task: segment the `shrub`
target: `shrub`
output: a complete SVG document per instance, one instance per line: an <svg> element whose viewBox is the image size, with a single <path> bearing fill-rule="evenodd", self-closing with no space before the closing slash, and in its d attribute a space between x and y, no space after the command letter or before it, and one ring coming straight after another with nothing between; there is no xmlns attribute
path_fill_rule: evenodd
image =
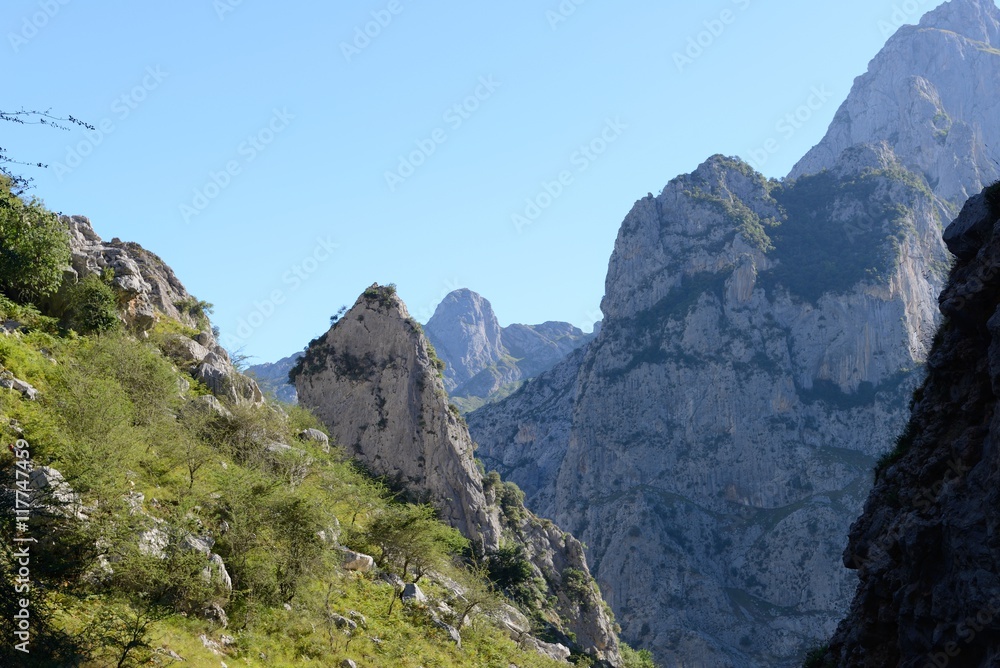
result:
<svg viewBox="0 0 1000 668"><path fill-rule="evenodd" d="M620 650L625 668L658 668L649 650L635 650L623 641L620 645Z"/></svg>
<svg viewBox="0 0 1000 668"><path fill-rule="evenodd" d="M534 597L531 586L534 576L534 570L528 560L523 546L513 543L502 545L497 551L489 556L487 563L488 578L509 598L517 603L530 604Z"/></svg>
<svg viewBox="0 0 1000 668"><path fill-rule="evenodd" d="M66 230L55 214L45 209L41 202L34 199L26 203L11 193L7 181L0 183L0 291L13 299L24 302L33 302L53 294L58 290L63 276L63 270L70 262L69 238Z"/></svg>
<svg viewBox="0 0 1000 668"><path fill-rule="evenodd" d="M91 275L86 277L70 289L69 294L70 309L66 317L67 325L83 334L97 334L117 330L120 324L114 291L97 276Z"/></svg>

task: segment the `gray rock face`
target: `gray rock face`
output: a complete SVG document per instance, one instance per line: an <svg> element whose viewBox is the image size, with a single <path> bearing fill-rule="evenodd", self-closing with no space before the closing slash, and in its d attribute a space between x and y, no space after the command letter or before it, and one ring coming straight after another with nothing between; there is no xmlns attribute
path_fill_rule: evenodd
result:
<svg viewBox="0 0 1000 668"><path fill-rule="evenodd" d="M345 316L305 354L304 364L313 371L300 374L296 384L301 404L314 409L336 440L377 475L386 476L400 487L426 496L441 510L443 518L469 537L480 536L489 551L499 546L499 521L495 512L487 508L481 477L474 464L472 440L453 412L448 409L448 398L429 356L426 340L398 297L383 288L371 288Z"/></svg>
<svg viewBox="0 0 1000 668"><path fill-rule="evenodd" d="M886 144L851 148L829 172L792 183L769 182L739 161L716 157L669 184L658 197L640 200L624 220L609 267L602 328L595 342L501 402L469 415L483 461L525 488L532 509L552 517L588 544L593 572L629 639L653 650L664 665L798 666L806 648L828 636L843 613L857 580L839 564L842 539L868 488L873 460L903 425L906 402L935 327L935 298L947 260L939 223L941 206L919 178L903 170Z"/></svg>
<svg viewBox="0 0 1000 668"><path fill-rule="evenodd" d="M567 323L552 322L531 326L517 324L501 328L489 301L471 290L463 289L450 293L441 303L425 327L425 333L446 365L444 372L445 387L456 404L464 410L470 410L497 398L501 398L516 388L516 384L550 369L574 350L584 345L594 337Z"/></svg>
<svg viewBox="0 0 1000 668"><path fill-rule="evenodd" d="M837 113L825 138L794 167L791 177L817 173L832 166L846 147L887 140L905 167L925 176L935 193L957 207L1000 175L995 152L1000 149L1000 98L990 93L1000 88L1000 11L992 0L950 0L922 18L918 26L903 26L888 42L883 50L871 61L868 72L857 79L850 94Z"/></svg>
<svg viewBox="0 0 1000 668"><path fill-rule="evenodd" d="M159 257L137 244L116 239L105 243L94 231L88 218L81 216L62 216L61 220L69 230L72 253L70 275L71 281L91 275L99 275L106 270L112 271L114 286L127 297L122 316L126 322L141 331L152 327L160 313L195 328L199 325L193 315L177 306L196 301L187 291L171 269Z"/></svg>
<svg viewBox="0 0 1000 668"><path fill-rule="evenodd" d="M517 526L510 526L511 518L503 517L493 484L488 488L474 461L472 441L463 420L450 408L443 382L430 356L428 342L393 290L373 285L327 334L312 343L295 374L300 403L313 409L337 441L375 473L386 477L415 498L433 503L444 518L487 554L495 552L503 540L522 544L538 578L546 581L565 630L574 634L581 649L614 666L621 664L617 637L598 590L592 586L582 545L552 524L520 508ZM560 584L568 568L579 573L580 583L572 600Z"/></svg>
<svg viewBox="0 0 1000 668"><path fill-rule="evenodd" d="M947 317L928 359L926 383L914 394L912 416L893 456L883 463L863 513L852 527L843 563L859 573L860 583L849 612L835 634L822 666L996 666L1000 658L1000 454L994 444L1000 439L1000 412L996 411L1000 387L1000 228L995 217L985 210L979 220L962 220L961 226L989 228L976 254L960 259L940 297L941 312Z"/></svg>

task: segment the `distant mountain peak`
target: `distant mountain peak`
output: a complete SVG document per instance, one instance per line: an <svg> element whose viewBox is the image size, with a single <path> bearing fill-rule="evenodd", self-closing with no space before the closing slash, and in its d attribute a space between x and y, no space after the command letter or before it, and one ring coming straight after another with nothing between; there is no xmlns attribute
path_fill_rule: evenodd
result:
<svg viewBox="0 0 1000 668"><path fill-rule="evenodd" d="M919 27L951 31L968 38L995 46L1000 45L1000 11L993 0L951 0L924 15L919 23Z"/></svg>
<svg viewBox="0 0 1000 668"><path fill-rule="evenodd" d="M1000 88L1000 11L992 0L951 0L925 15L917 26L902 26L870 63L867 72L856 79L848 97L839 108L824 138L795 165L789 176L796 178L831 168L847 148L886 141L904 166L924 178L936 196L951 203L955 211L969 196L1000 177L1000 170L990 154L1000 147L1000 119L992 92Z"/></svg>

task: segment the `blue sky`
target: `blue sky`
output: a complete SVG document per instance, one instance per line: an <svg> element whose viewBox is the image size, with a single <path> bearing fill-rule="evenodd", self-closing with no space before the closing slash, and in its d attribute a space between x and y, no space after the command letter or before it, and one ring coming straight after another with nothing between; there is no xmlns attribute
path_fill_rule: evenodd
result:
<svg viewBox="0 0 1000 668"><path fill-rule="evenodd" d="M98 127L95 133L4 126L3 143L16 158L49 163L49 170L22 170L36 178L35 194L59 212L88 215L99 235L137 241L167 260L193 294L212 303L226 343L262 362L293 353L328 327L328 317L374 282L395 283L414 316L424 322L451 289L469 287L491 300L502 324L566 320L588 329L599 314L607 265L620 223L635 201L717 153L754 158L763 174L780 178L822 135L841 101L896 25L915 22L936 0L842 0L836 3L749 0L673 1L552 0L528 3L362 0L335 3L208 0L156 3L119 0L6 0L3 9L5 80L2 109L37 108L79 117Z"/></svg>

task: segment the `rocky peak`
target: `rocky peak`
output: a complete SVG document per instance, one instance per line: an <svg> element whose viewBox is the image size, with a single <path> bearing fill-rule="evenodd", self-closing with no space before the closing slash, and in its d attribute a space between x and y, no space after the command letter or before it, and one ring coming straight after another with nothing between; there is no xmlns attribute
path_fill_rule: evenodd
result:
<svg viewBox="0 0 1000 668"><path fill-rule="evenodd" d="M515 324L501 328L489 302L477 293L462 288L446 296L425 328L426 335L446 364L444 382L456 405L464 411L473 410L483 404L508 394L521 382L550 369L572 352L593 338L567 322L547 322L540 325Z"/></svg>
<svg viewBox="0 0 1000 668"><path fill-rule="evenodd" d="M621 665L617 637L598 590L592 586L582 544L547 520L541 520L521 505L513 512L501 511L496 478L487 485L473 457L474 445L464 421L450 405L439 368L420 326L413 320L392 287L371 286L325 335L312 342L293 373L301 404L312 409L329 428L334 438L376 475L383 476L415 500L431 502L440 510L442 517L474 542L481 554L494 553L504 539L523 546L539 581L547 584L543 600L554 600L561 627L580 647L607 665ZM567 587L566 580L579 574L583 587Z"/></svg>
<svg viewBox="0 0 1000 668"><path fill-rule="evenodd" d="M831 168L845 149L860 144L887 141L904 166L925 177L936 195L958 207L969 197L1000 176L995 154L1000 147L1000 117L995 96L982 93L1000 88L1000 11L991 0L951 0L923 17L919 25L902 26L869 65L868 72L857 78L848 97L837 112L824 139L803 157L789 175L794 178Z"/></svg>
<svg viewBox="0 0 1000 668"><path fill-rule="evenodd" d="M950 31L974 40L979 41L994 47L1000 47L1000 11L993 0L950 0L924 15L919 23L919 28L926 28Z"/></svg>
<svg viewBox="0 0 1000 668"><path fill-rule="evenodd" d="M717 155L712 157L691 174L679 177L670 182L656 198L650 196L638 201L622 223L609 266L605 295L601 307L607 321L649 309L680 288L685 279L695 275L729 270L745 258L763 261L759 234L762 224L780 214L765 179L742 161Z"/></svg>
<svg viewBox="0 0 1000 668"><path fill-rule="evenodd" d="M449 293L438 306L433 316L428 322L425 329L441 356L448 364L444 372L445 388L451 391L467 382L480 371L499 362L505 353L501 340L501 328L489 301L471 290L461 289Z"/></svg>
<svg viewBox="0 0 1000 668"><path fill-rule="evenodd" d="M386 477L395 485L435 504L446 520L469 538L479 538L487 551L499 547L499 521L495 510L487 508L481 476L474 462L473 443L456 412L450 409L440 370L419 325L410 316L394 288L372 285L326 334L309 346L294 379L300 403L314 410L331 430L331 435L375 474Z"/></svg>

